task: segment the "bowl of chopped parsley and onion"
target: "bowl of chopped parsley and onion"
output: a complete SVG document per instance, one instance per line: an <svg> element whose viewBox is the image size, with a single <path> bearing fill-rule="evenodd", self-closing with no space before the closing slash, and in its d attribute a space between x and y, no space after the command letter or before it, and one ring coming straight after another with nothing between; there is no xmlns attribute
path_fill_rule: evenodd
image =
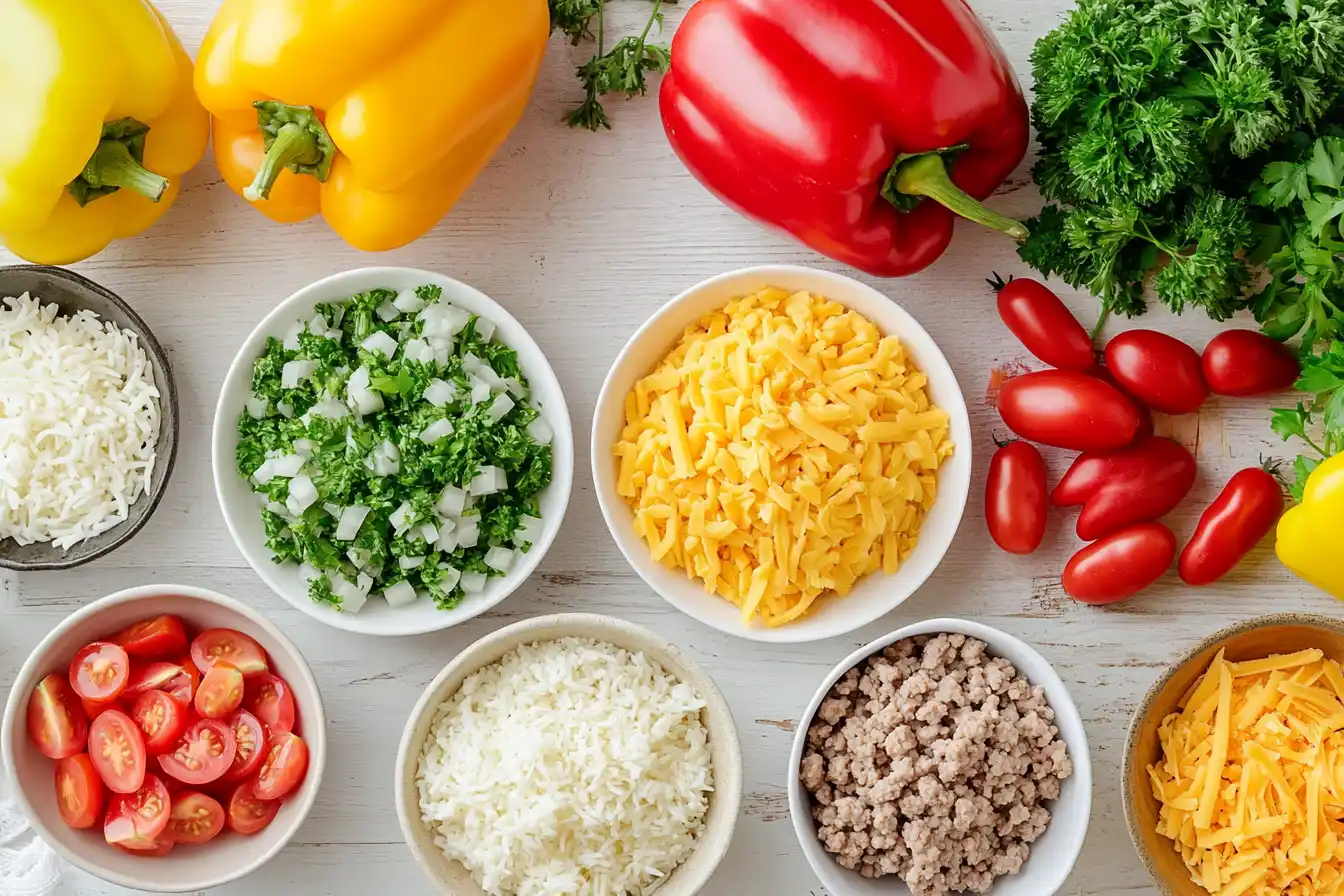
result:
<svg viewBox="0 0 1344 896"><path fill-rule="evenodd" d="M368 268L335 275L307 287L280 304L252 333L233 362L221 392L214 425L213 454L215 486L228 528L248 562L276 593L311 616L339 628L367 634L404 635L439 630L472 618L503 600L532 573L555 538L569 500L573 468L572 431L565 399L549 362L521 324L491 299L463 283L429 272L398 268Z"/></svg>

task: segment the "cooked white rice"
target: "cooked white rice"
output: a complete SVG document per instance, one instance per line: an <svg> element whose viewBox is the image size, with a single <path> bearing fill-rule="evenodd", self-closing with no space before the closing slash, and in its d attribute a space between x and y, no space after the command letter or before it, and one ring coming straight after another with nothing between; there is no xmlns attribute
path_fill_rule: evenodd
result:
<svg viewBox="0 0 1344 896"><path fill-rule="evenodd" d="M62 318L55 304L42 307L38 299L26 295L0 300L0 539L13 538L20 544L51 542L63 550L126 521L131 506L150 485L160 424L159 394L149 361L135 333L124 331L87 310Z"/></svg>
<svg viewBox="0 0 1344 896"><path fill-rule="evenodd" d="M522 646L470 676L437 715L417 773L421 810L446 856L463 862L483 889L494 896L614 896L649 893L692 852L703 827L713 782L708 736L699 714L705 704L690 688L645 656L598 641L570 638Z"/></svg>

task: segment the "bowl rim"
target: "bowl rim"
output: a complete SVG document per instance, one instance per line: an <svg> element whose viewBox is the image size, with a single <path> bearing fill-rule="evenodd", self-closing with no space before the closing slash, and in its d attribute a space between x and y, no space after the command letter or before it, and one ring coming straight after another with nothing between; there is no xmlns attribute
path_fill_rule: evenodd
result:
<svg viewBox="0 0 1344 896"><path fill-rule="evenodd" d="M293 642L275 625L250 606L213 590L187 585L157 583L123 589L92 601L58 623L35 647L21 666L9 694L0 726L0 751L11 796L27 818L34 831L63 858L82 870L98 878L120 886L157 892L187 892L212 888L243 878L260 868L286 847L308 818L322 784L326 761L326 714L320 688L305 657ZM304 730L320 732L315 736L305 733L305 741L311 745L308 775L313 781L294 802L298 810L293 819L293 829L249 863L207 878L184 889L155 887L152 878L137 878L96 866L70 850L47 829L29 799L19 778L12 748L20 715L26 708L28 688L19 687L35 676L39 661L67 631L111 607L144 599L166 596L178 596L219 606L243 616L261 629L296 658L303 682L317 697L312 707L303 706Z"/></svg>
<svg viewBox="0 0 1344 896"><path fill-rule="evenodd" d="M927 634L958 633L979 639L987 644L993 656L1001 645L1009 645L1038 664L1040 671L1030 673L1013 663L1019 674L1026 674L1032 684L1054 690L1065 697L1064 703L1049 699L1062 740L1064 736L1061 719L1065 719L1078 734L1078 744L1067 742L1073 767L1072 778L1082 806L1082 823L1069 831L1070 837L1052 862L1057 878L1039 896L1051 896L1064 885L1082 852L1091 817L1093 780L1088 735L1080 713L1067 685L1049 660L1024 640L986 624L967 619L946 617L927 619L901 627L853 651L827 674L799 718L789 756L787 787L790 818L802 852L812 870L830 891L829 877L834 873L853 874L832 861L824 853L818 856L819 843L815 824L806 809L809 798L803 791L797 771L801 763L809 729L823 700L835 683L849 670L886 647L906 638ZM818 864L818 857L830 864L824 871ZM992 887L987 896L994 896Z"/></svg>
<svg viewBox="0 0 1344 896"><path fill-rule="evenodd" d="M1173 896L1174 892L1165 881L1158 877L1156 869L1139 837L1133 794L1129 783L1133 776L1138 734L1144 716L1156 697L1164 690L1175 676L1201 654L1234 637L1257 629L1279 626L1314 627L1344 634L1344 620L1320 614L1294 611L1286 611L1251 617L1217 629L1177 656L1148 688L1131 714L1123 745L1123 758L1119 769L1122 810L1130 840L1138 858L1162 896Z"/></svg>
<svg viewBox="0 0 1344 896"><path fill-rule="evenodd" d="M478 657L506 642L533 643L525 638L530 632L553 631L534 640L554 640L564 637L588 637L604 641L603 632L636 638L677 659L699 679L696 686L711 718L721 719L720 730L709 731L712 738L722 737L737 786L721 790L716 767L714 798L728 800L724 810L725 826L715 831L712 860L704 870L703 879L695 882L693 892L706 885L730 848L741 812L743 765L741 738L729 704L709 672L685 650L649 628L612 616L594 613L559 613L528 618L491 632L462 649L423 690L409 713L398 745L393 778L396 812L402 835L417 865L434 885L443 886L433 875L412 831L424 829L422 820L405 799L405 783L417 768L421 743L411 743L421 720L452 694L438 694L447 680L465 669L467 676L489 664ZM584 627L595 627L602 632L580 632ZM554 634L556 628L572 630L569 634ZM695 853L708 844L703 840L695 846Z"/></svg>
<svg viewBox="0 0 1344 896"><path fill-rule="evenodd" d="M809 643L843 636L882 618L910 599L934 576L951 547L965 515L973 476L975 450L972 438L956 445L956 452L965 468L965 475L951 482L940 478L937 501L955 505L946 540L929 554L930 570L922 580L910 586L898 600L880 603L866 612L854 613L828 628L809 630L791 624L775 628L722 625L712 613L704 612L699 605L668 594L652 574L659 565L645 553L637 556L616 532L628 523L616 517L625 506L599 467L602 409L626 397L615 393L614 374L641 343L667 319L678 315L682 306L696 296L732 280L754 278L765 284L773 277L810 277L862 292L890 307L890 313L902 321L896 334L904 341L913 336L926 340L934 354L920 365L927 376L932 365L945 372L953 401L941 403L955 424L960 420L973 435L965 393L947 357L932 336L904 306L873 287L852 277L822 268L789 264L764 264L732 270L701 281L668 300L632 334L608 368L594 408L590 432L590 466L594 489L608 533L629 565L650 589L680 612L717 631L750 641L781 644Z"/></svg>
<svg viewBox="0 0 1344 896"><path fill-rule="evenodd" d="M494 299L469 284L446 275L419 268L385 265L354 268L323 277L301 288L274 306L245 338L235 354L221 384L211 427L211 466L216 500L234 545L253 570L274 593L312 619L332 627L357 634L384 637L400 637L432 633L460 625L498 606L531 578L557 539L572 496L574 456L572 420L563 388L549 360L526 327ZM233 464L221 459L219 449L227 421L235 421L243 406L226 407L230 386L256 358L246 356L251 345L264 335L273 335L280 323L292 323L296 306L318 304L317 295L348 281L393 277L418 279L471 293L495 320L507 320L525 335L529 355L534 349L538 367L553 386L558 399L548 410L546 418L554 433L552 445L561 440L568 444L570 462L567 476L553 476L548 489L557 489L558 511L546 519L541 540L525 554L519 567L527 571L510 587L498 587L498 593L474 607L469 614L455 617L446 612L434 617L429 625L386 624L376 628L359 622L359 614L323 613L305 596L296 600L274 573L278 567L264 556L264 550L249 549L232 515L231 504L226 498L225 478L238 476Z"/></svg>
<svg viewBox="0 0 1344 896"><path fill-rule="evenodd" d="M133 329L148 354L164 371L164 383L155 383L160 392L161 420L169 421L167 457L159 456L163 472L158 487L142 495L136 503L146 502L144 511L138 519L128 521L95 537L113 534L105 543L76 559L58 559L34 561L16 561L8 558L0 550L0 568L23 572L57 571L76 568L103 557L122 546L142 530L156 511L167 491L176 463L181 415L177 388L172 366L166 352L151 329L131 305L110 289L76 272L58 266L33 264L0 265L0 278L9 272L20 271L46 274L67 281L77 287L95 293L113 305L130 320ZM171 413L165 413L163 408L171 408Z"/></svg>

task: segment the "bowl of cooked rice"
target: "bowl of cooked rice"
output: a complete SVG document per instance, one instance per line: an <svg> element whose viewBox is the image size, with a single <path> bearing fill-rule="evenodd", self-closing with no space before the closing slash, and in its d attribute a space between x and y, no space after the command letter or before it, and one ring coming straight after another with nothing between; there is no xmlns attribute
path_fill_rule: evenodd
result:
<svg viewBox="0 0 1344 896"><path fill-rule="evenodd" d="M660 896L693 896L706 884L730 846L742 800L742 750L730 709L712 679L681 650L648 629L607 616L562 614L535 618L506 627L476 642L456 657L426 689L411 714L398 751L395 786L397 812L403 834L418 864L441 891L462 896L488 896L547 891L637 894L656 886Z"/></svg>

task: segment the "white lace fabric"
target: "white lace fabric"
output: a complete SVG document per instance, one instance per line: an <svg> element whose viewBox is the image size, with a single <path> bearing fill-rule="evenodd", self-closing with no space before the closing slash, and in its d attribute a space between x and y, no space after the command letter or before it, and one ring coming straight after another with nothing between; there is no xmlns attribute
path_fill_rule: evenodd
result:
<svg viewBox="0 0 1344 896"><path fill-rule="evenodd" d="M60 871L57 857L53 851L42 839L31 832L28 820L14 802L0 800L0 896L52 896L60 879Z"/></svg>

